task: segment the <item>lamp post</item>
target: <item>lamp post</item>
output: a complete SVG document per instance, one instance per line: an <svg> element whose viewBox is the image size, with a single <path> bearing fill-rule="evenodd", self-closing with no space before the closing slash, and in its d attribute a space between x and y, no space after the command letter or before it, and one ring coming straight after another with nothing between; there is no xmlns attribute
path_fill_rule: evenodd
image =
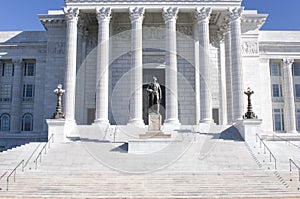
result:
<svg viewBox="0 0 300 199"><path fill-rule="evenodd" d="M252 112L251 96L251 95L255 93L248 87L247 89L248 90L243 93L247 95L248 104L247 107L247 111L243 117L245 119L257 119L257 117L253 111Z"/></svg>
<svg viewBox="0 0 300 199"><path fill-rule="evenodd" d="M53 114L52 119L60 119L65 118L65 117L62 111L62 107L61 100L62 96L65 91L66 90L62 89L62 85L60 84L58 84L56 90L55 88L54 92L57 96L57 101L56 112Z"/></svg>

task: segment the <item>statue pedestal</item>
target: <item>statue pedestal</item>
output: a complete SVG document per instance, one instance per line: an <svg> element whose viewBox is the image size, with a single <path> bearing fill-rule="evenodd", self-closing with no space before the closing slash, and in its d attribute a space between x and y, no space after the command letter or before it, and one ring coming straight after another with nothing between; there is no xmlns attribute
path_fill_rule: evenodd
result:
<svg viewBox="0 0 300 199"><path fill-rule="evenodd" d="M261 132L261 126L262 120L260 119L244 119L246 120L241 120L236 122L234 125L239 131L240 134L245 141L249 142L251 141L255 141L256 137L256 134L260 134Z"/></svg>
<svg viewBox="0 0 300 199"><path fill-rule="evenodd" d="M148 116L149 121L148 132L147 132L144 134L140 134L139 137L143 139L156 138L170 138L171 136L171 134L166 134L161 131L161 126L162 116L158 113L150 113Z"/></svg>

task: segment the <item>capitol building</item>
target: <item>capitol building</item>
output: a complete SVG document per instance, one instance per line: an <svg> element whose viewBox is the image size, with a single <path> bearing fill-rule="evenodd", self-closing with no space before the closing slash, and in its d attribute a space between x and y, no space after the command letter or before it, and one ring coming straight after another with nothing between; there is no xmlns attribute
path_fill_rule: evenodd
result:
<svg viewBox="0 0 300 199"><path fill-rule="evenodd" d="M254 92L252 99L253 112L262 120L261 129L264 135L279 134L296 134L300 129L300 31L265 31L260 30L269 15L242 7L241 0L180 0L164 1L153 0L143 1L133 0L129 1L111 0L65 0L66 6L61 10L50 10L46 13L37 15L46 31L26 31L0 32L0 138L8 138L0 143L2 148L14 139L48 139L48 126L45 120L52 117L56 107L57 98L53 90L61 83L65 92L63 96L63 111L65 115L65 125L71 130L66 136L71 136L74 129L90 125L102 127L117 125L132 125L141 126L148 125L148 101L147 86L155 76L162 88L161 113L163 126L198 125L205 124L230 125L242 120L247 108L247 97L244 93L249 86Z"/></svg>

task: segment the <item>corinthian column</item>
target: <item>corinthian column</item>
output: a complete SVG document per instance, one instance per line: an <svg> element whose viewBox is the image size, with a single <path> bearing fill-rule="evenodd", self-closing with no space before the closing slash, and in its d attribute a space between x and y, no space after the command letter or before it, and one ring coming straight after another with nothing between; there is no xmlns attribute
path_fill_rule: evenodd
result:
<svg viewBox="0 0 300 199"><path fill-rule="evenodd" d="M71 121L75 123L75 99L76 77L76 67L77 45L77 28L78 16L79 12L78 8L65 8L63 9L64 11L67 25L66 34L66 57L65 62L66 66L65 73L65 86L66 90L65 99L65 117L66 121Z"/></svg>
<svg viewBox="0 0 300 199"><path fill-rule="evenodd" d="M292 73L292 65L294 61L293 59L283 59L283 74L284 102L284 127L286 132L289 133L297 133L296 128L295 109L294 95L293 88L294 87Z"/></svg>
<svg viewBox="0 0 300 199"><path fill-rule="evenodd" d="M177 62L176 27L176 22L178 11L178 7L170 7L166 8L163 8L163 18L165 22L166 28L166 69L165 73L166 85L166 115L165 122L170 123L179 124L178 115L178 93L177 88L178 90L177 77Z"/></svg>
<svg viewBox="0 0 300 199"><path fill-rule="evenodd" d="M96 108L95 123L104 124L109 124L108 117L108 92L109 70L109 24L111 17L111 9L102 7L102 8L95 10L97 11L98 27L98 35L97 58L97 68L96 91Z"/></svg>
<svg viewBox="0 0 300 199"><path fill-rule="evenodd" d="M200 93L201 109L200 120L199 122L211 123L213 121L212 118L212 99L210 89L211 91L210 83L211 79L210 81L211 74L210 76L209 55L209 20L211 11L211 7L203 7L201 8L196 8L195 14L198 24L199 47L199 57L200 79Z"/></svg>
<svg viewBox="0 0 300 199"><path fill-rule="evenodd" d="M21 124L20 126L21 117L20 113L21 109L21 105L22 81L22 60L16 59L18 60L13 60L14 68L13 86L12 91L12 100L11 117L10 128L10 132L15 133L19 133Z"/></svg>
<svg viewBox="0 0 300 199"><path fill-rule="evenodd" d="M130 119L129 123L138 124L144 124L143 120L142 97L142 86L143 82L142 79L143 75L142 62L142 26L144 15L144 7L130 7L129 10L132 29L131 30L131 47L132 57L131 61L132 65L131 74L131 89L133 93L132 98L130 101Z"/></svg>
<svg viewBox="0 0 300 199"><path fill-rule="evenodd" d="M243 69L242 65L241 46L241 14L244 8L240 7L238 8L229 9L230 22L231 40L231 54L232 76L232 96L234 96L232 102L233 100L233 118L234 120L238 120L242 119L244 107L243 80Z"/></svg>

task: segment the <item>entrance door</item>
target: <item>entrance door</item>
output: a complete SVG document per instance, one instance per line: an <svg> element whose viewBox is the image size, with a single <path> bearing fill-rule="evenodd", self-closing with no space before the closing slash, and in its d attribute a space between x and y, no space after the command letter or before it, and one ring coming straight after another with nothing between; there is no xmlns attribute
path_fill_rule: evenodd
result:
<svg viewBox="0 0 300 199"><path fill-rule="evenodd" d="M213 115L213 119L216 124L219 125L219 109L218 108L214 108L212 109Z"/></svg>
<svg viewBox="0 0 300 199"><path fill-rule="evenodd" d="M88 108L87 111L87 125L92 125L90 124L94 123L95 117L95 110L97 109L93 108Z"/></svg>

